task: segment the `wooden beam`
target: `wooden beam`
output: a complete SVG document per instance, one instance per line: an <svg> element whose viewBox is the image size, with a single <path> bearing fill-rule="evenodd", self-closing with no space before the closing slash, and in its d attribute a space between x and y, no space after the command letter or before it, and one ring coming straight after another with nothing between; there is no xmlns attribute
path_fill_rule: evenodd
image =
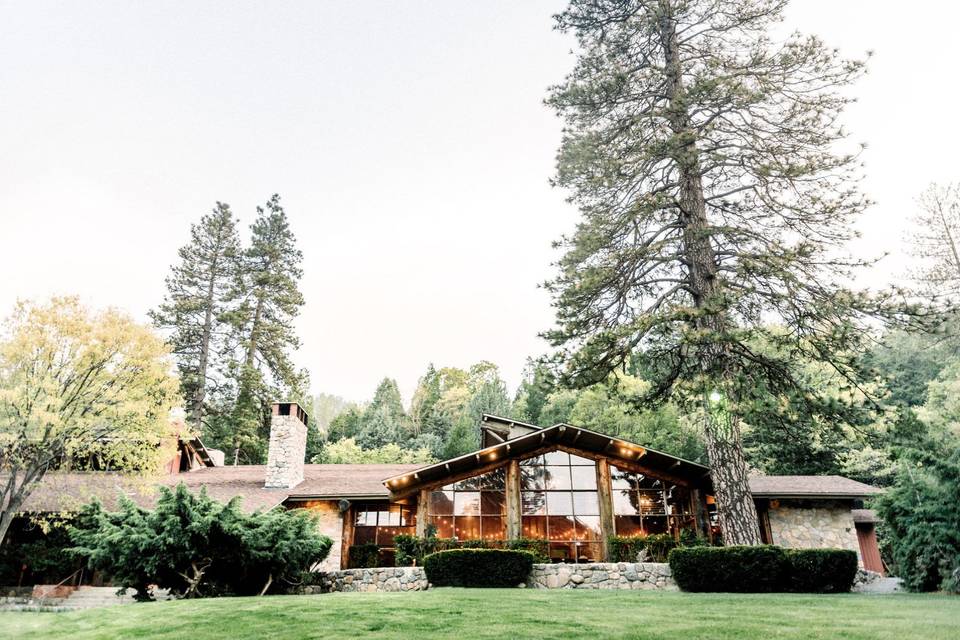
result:
<svg viewBox="0 0 960 640"><path fill-rule="evenodd" d="M522 514L520 489L521 481L519 461L515 460L511 460L507 466L506 483L506 507L507 527L506 536L508 540L518 539L522 536L521 515Z"/></svg>
<svg viewBox="0 0 960 640"><path fill-rule="evenodd" d="M615 535L613 509L611 475L609 461L605 458L597 461L596 467L598 495L600 514L602 557L605 562L610 562L609 547L609 538Z"/></svg>

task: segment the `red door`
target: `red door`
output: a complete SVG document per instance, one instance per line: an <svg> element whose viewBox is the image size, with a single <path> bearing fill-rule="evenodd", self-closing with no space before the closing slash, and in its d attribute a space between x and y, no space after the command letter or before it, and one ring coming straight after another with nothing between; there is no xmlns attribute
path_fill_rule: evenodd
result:
<svg viewBox="0 0 960 640"><path fill-rule="evenodd" d="M884 574L883 564L880 555L874 523L856 523L856 528L860 550L864 568L868 570Z"/></svg>

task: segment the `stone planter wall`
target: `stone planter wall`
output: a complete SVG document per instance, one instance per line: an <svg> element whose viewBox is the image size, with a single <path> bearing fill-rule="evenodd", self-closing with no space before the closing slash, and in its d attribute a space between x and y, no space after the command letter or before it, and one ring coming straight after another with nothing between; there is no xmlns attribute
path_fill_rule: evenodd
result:
<svg viewBox="0 0 960 640"><path fill-rule="evenodd" d="M309 594L337 592L393 592L426 590L428 586L426 575L422 567L386 567L382 568L351 569L327 572L320 575L319 584L300 588L300 593Z"/></svg>
<svg viewBox="0 0 960 640"><path fill-rule="evenodd" d="M583 564L535 564L526 586L532 588L569 589L678 590L672 577L669 565L665 563L585 563Z"/></svg>
<svg viewBox="0 0 960 640"><path fill-rule="evenodd" d="M669 565L665 563L585 563L581 564L535 564L528 580L522 587L540 589L590 589L677 590L676 585L672 578ZM350 569L318 574L318 584L301 587L298 593L311 594L338 592L394 592L426 590L430 586L423 567L386 567L382 568Z"/></svg>

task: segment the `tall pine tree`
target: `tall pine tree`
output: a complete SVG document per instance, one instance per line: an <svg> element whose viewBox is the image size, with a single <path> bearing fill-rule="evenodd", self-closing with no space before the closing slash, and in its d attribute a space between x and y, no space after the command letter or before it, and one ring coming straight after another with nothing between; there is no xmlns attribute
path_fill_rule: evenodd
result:
<svg viewBox="0 0 960 640"><path fill-rule="evenodd" d="M237 398L229 428L234 464L242 460L257 461L262 457L270 404L280 394L291 396L303 393L305 374L294 366L290 355L300 345L293 323L305 301L299 287L302 257L279 198L275 193L263 207L257 207L257 218L251 228L251 244L242 254L242 270L234 296L237 303L230 317L238 339L240 355L234 366L238 382Z"/></svg>
<svg viewBox="0 0 960 640"><path fill-rule="evenodd" d="M225 361L225 336L223 320L230 291L237 277L240 246L235 222L228 204L217 202L213 210L190 228L190 242L179 250L180 264L174 265L166 281L167 292L163 303L149 314L155 325L169 332L168 342L172 345L179 370L182 395L186 402L191 426L198 431L203 430L205 410L208 396L220 378L214 375L219 365Z"/></svg>
<svg viewBox="0 0 960 640"><path fill-rule="evenodd" d="M757 392L786 399L768 407L808 405L807 416L832 411L835 400L821 395L792 373L796 359L827 363L846 385L859 385L853 354L862 351L871 316L893 314L889 298L875 299L844 287L862 261L844 256L843 245L852 237L851 222L869 203L856 189L860 166L856 153L837 153L845 137L838 118L849 99L838 91L863 74L863 63L844 60L816 38L796 35L774 42L769 31L783 16L786 0L574 0L558 18L558 29L576 35L580 49L575 69L548 99L567 123L558 159L557 185L567 188L584 215L575 233L563 241L567 251L551 284L557 310L557 328L547 333L567 364L563 383L590 384L625 366L636 349L644 349L652 364L650 401L674 397L700 416L725 541L738 545L760 542L756 511L749 492L741 436L744 407L754 406ZM763 354L752 346L765 341L778 347ZM787 331L768 331L769 322L780 322Z"/></svg>

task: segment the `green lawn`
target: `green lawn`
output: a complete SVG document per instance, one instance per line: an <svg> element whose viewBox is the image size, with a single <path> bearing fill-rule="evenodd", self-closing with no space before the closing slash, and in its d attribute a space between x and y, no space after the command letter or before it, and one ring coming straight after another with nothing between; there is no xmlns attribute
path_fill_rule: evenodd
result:
<svg viewBox="0 0 960 640"><path fill-rule="evenodd" d="M419 640L427 638L470 640L477 638L715 638L862 638L866 640L914 638L955 640L960 637L960 598L930 595L776 595L690 594L671 592L499 590L438 589L419 593L340 594L254 598L231 598L128 605L69 613L0 613L0 638L67 638L77 640L92 638L188 638L199 640L210 638L324 638L374 637Z"/></svg>

